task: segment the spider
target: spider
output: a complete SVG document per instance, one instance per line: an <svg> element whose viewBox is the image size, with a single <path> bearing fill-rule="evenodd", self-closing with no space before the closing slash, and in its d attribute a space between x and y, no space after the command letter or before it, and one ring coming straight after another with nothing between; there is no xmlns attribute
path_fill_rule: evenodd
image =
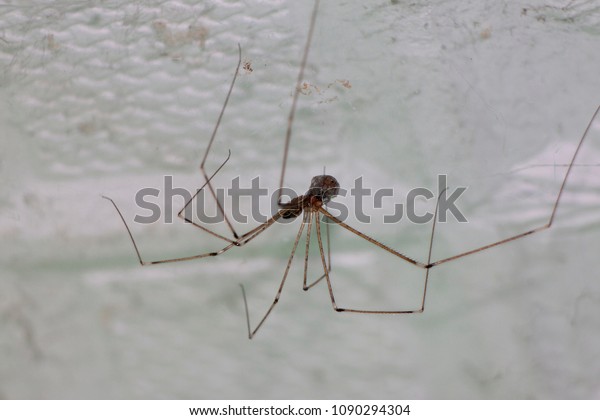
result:
<svg viewBox="0 0 600 420"><path fill-rule="evenodd" d="M313 177L307 192L286 202L282 201L282 194L293 124L316 20L320 0L316 0L310 19L309 29L292 100L291 108L288 115L277 204L279 208L267 221L241 235L236 232L213 188L211 181L231 157L231 151L226 159L210 177L206 171L205 164L215 139L239 72L242 60L241 47L238 43L238 59L237 66L202 160L200 166L205 182L192 198L188 200L177 216L228 244L217 251L184 257L151 261L143 260L130 228L115 202L110 197L102 196L111 202L121 219L127 231L141 265L169 263L217 256L235 247L241 247L247 244L281 219L295 219L302 216L302 222L295 238L280 285L272 302L263 316L253 329L251 325L245 289L240 284L245 308L248 338L252 339L264 323L278 302L281 294L302 235L306 227L306 250L304 262L303 290L308 290L325 279L333 309L338 312L348 312L364 314L405 314L422 313L425 309L426 296L430 269L437 266L540 232L552 226L564 189L575 160L593 122L600 111L600 106L596 109L583 134L571 159L559 190L547 223L501 240L432 262L431 257L440 197L446 192L443 190L437 200L431 231L427 261L421 262L405 255L350 226L330 213L325 205L338 194L340 186L338 182L333 176L325 174ZM425 271L422 295L420 306L415 309L395 310L367 310L341 307L336 303L331 278L331 259L329 245L329 224L335 224L369 242L378 248ZM216 202L219 213L223 216L232 237L227 237L191 220L185 213L186 209L204 188L208 189ZM313 224L315 228L320 258L324 274L311 283L307 282L308 253ZM322 221L319 217L326 219L327 253L323 245Z"/></svg>

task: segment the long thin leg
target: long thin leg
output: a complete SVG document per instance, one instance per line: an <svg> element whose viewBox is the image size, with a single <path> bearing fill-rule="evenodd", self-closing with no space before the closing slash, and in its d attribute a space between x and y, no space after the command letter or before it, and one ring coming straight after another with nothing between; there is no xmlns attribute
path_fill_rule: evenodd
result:
<svg viewBox="0 0 600 420"><path fill-rule="evenodd" d="M319 0L315 0L314 6L311 17L308 34L299 71L293 96L291 108L288 117L288 122L284 146L284 149L278 197L278 204L282 205L281 198L286 168L293 123L302 81L304 77L304 71L306 66L307 60L315 25L319 4Z"/></svg>
<svg viewBox="0 0 600 420"><path fill-rule="evenodd" d="M371 237L357 230L346 224L331 214L326 210L322 207L318 210L329 219L338 225L348 230L353 233L377 246L394 255L420 268L427 268L427 264L423 263L411 258L406 256L374 239ZM319 230L319 227L316 229Z"/></svg>
<svg viewBox="0 0 600 420"><path fill-rule="evenodd" d="M235 239L238 239L238 235L226 214L223 205L220 201L210 181L212 177L209 178L205 168L205 164L215 139L219 127L232 92L241 64L241 45L238 43L238 62L227 94L219 115L212 133L204 155L200 165L200 169L205 179L205 183L203 187L197 190L195 194L191 197L178 214L178 217L212 235L230 243L236 242L211 230L206 227L194 222L184 214L186 209L196 198L202 189L207 186L209 191L217 205L217 209L223 216L228 227Z"/></svg>
<svg viewBox="0 0 600 420"><path fill-rule="evenodd" d="M116 204L111 198L105 196L101 196L110 201L116 210L126 228L127 231L136 253L138 260L141 265L149 265L185 261L220 255L235 246L243 246L275 223L281 217L281 213L277 213L264 223L242 235L238 241L232 242L223 248L219 250L211 252L189 256L169 259L150 261L144 261L131 231L120 210ZM227 158L211 176L205 183L202 188L216 175L227 162L231 155L230 151Z"/></svg>
<svg viewBox="0 0 600 420"><path fill-rule="evenodd" d="M303 286L303 290L308 290L307 282L309 251L312 227L313 216L313 212L306 210L305 212L306 216L304 217L308 219L307 224L306 243L305 252L304 265Z"/></svg>
<svg viewBox="0 0 600 420"><path fill-rule="evenodd" d="M264 223L253 229L249 232L241 236L239 241L233 242L229 244L220 250L201 254L183 257L151 261L144 261L142 258L139 250L129 227L126 222L122 214L114 201L110 197L102 196L112 203L126 228L133 245L138 258L139 263L142 265L149 265L167 263L186 261L208 257L213 257L221 254L236 246L240 247L246 244L266 230L266 229L274 224L281 216L279 213L276 214Z"/></svg>
<svg viewBox="0 0 600 420"><path fill-rule="evenodd" d="M321 237L320 223L317 219L316 228L318 241L321 258L324 269L331 301L334 309L338 312L347 312L369 314L402 314L421 313L424 311L429 275L429 270L428 266L430 265L434 237L440 197L447 191L444 189L438 198L436 205L431 233L425 277L422 300L420 308L415 310L401 310L393 311L371 310L366 310L342 308L337 306L333 292L333 289L326 263Z"/></svg>
<svg viewBox="0 0 600 420"><path fill-rule="evenodd" d="M116 210L122 221L125 226L136 253L139 261L141 265L145 265L156 264L166 262L170 262L183 261L191 259L201 258L210 256L214 256L226 251L229 247L224 248L220 251L201 254L189 257L178 258L174 259L148 262L143 260L140 253L131 231L122 214L120 210L114 201L110 198L106 196L101 197L109 201L110 201ZM229 151L228 156L225 160L205 183L201 189L218 173L229 160L231 156L231 151Z"/></svg>
<svg viewBox="0 0 600 420"><path fill-rule="evenodd" d="M308 290L323 280L326 276L325 272L318 278L310 284L307 285L307 275L308 267L309 247L312 228L312 222L313 218L317 220L318 224L319 213L314 214L310 212L306 238L306 243L305 258L304 271L303 290L307 291ZM329 222L326 225L327 251L327 260L328 266L326 271L330 273L332 270L331 262L330 241L330 233Z"/></svg>
<svg viewBox="0 0 600 420"><path fill-rule="evenodd" d="M599 113L600 111L600 105L594 113L587 126L579 142L571 160L560 188L550 216L548 222L541 226L490 244L446 258L437 261L429 264L428 267L432 267L458 259L493 247L507 243L538 232L542 231L551 227L555 217L562 194L572 168L581 147L590 129L593 122Z"/></svg>
<svg viewBox="0 0 600 420"><path fill-rule="evenodd" d="M425 307L426 296L428 283L432 252L433 244L437 219L438 218L439 200L441 199L442 195L446 193L447 188L445 188L440 194L437 201L433 221L429 247L427 265L423 293L422 302L420 310L415 311L415 313L421 313L424 311Z"/></svg>
<svg viewBox="0 0 600 420"><path fill-rule="evenodd" d="M332 268L331 257L331 253L330 224L331 223L327 222L326 227L327 248L328 269L331 273Z"/></svg>
<svg viewBox="0 0 600 420"><path fill-rule="evenodd" d="M281 282L276 295L272 303L263 317L256 327L252 331L250 324L250 320L248 306L244 286L240 285L242 292L244 302L247 321L248 334L248 338L252 339L278 302L288 274L294 256L302 233L307 219L307 212L304 212L303 221L296 236L294 244Z"/></svg>
<svg viewBox="0 0 600 420"><path fill-rule="evenodd" d="M282 213L278 212L268 220L264 223L260 225L239 237L239 240L233 244L237 246L242 246L246 244L266 230L267 228L271 226L275 223L282 217Z"/></svg>

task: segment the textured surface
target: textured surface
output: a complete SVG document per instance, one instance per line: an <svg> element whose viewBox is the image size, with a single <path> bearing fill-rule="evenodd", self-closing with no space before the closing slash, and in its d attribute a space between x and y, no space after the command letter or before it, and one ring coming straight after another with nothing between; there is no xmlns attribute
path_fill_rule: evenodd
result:
<svg viewBox="0 0 600 420"><path fill-rule="evenodd" d="M600 120L596 123L578 163L569 184L552 230L432 270L427 310L423 315L402 317L355 316L333 312L324 285L302 293L300 263L293 267L281 301L253 342L247 340L239 282L247 286L252 319L258 319L275 293L298 224L212 260L140 268L119 218L101 193L117 199L129 220L134 216L133 194L142 187L161 188L162 175L173 174L178 186L199 187L198 165L235 67L238 42L253 71L241 71L209 165L213 169L231 148L234 157L220 176L223 183L240 174L247 182L257 174L277 183L286 120L312 3L288 1L62 1L22 1L0 3L0 237L0 398L599 398L600 366L599 204ZM440 225L433 255L437 259L514 234L545 221L573 148L600 100L600 1L463 2L332 1L322 3L305 78L312 86L301 98L289 163L288 184L301 191L324 166L348 189L358 175L371 187L394 187L402 197L410 187L436 187L436 174L448 174L450 185L469 185L461 207L471 223ZM333 243L334 283L340 304L376 308L419 305L414 295L424 274L336 230ZM183 256L208 247L206 236L177 222L173 225L133 226L144 254L151 258ZM404 221L396 227L357 226L414 257L425 259L429 228Z"/></svg>

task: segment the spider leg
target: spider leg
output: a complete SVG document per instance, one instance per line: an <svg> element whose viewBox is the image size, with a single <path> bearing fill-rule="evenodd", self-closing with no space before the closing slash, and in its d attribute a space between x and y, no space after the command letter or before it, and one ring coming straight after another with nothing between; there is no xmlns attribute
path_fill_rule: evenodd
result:
<svg viewBox="0 0 600 420"><path fill-rule="evenodd" d="M314 6L311 17L309 30L304 50L300 68L297 79L294 91L291 108L289 113L286 133L280 180L278 195L278 203L279 205L283 204L281 200L282 198L282 192L286 168L293 123L302 81L304 77L304 71L306 66L307 60L315 25L319 4L319 0L316 0Z"/></svg>
<svg viewBox="0 0 600 420"><path fill-rule="evenodd" d="M312 214L315 212L311 212L309 219L306 237L306 241L305 260L304 269L303 290L307 291L308 290L322 281L326 276L325 272L318 278L311 283L307 285L308 260L309 256L309 248L312 228L313 222L313 217L315 220L315 224L320 223L319 219L319 214ZM330 240L330 233L329 222L326 225L327 253L327 271L331 272L332 268L331 263Z"/></svg>
<svg viewBox="0 0 600 420"><path fill-rule="evenodd" d="M200 165L200 169L205 180L204 186L196 191L196 193L191 197L177 215L187 222L216 237L233 244L239 237L227 215L224 210L224 206L215 191L210 181L213 177L209 177L205 169L206 160L210 152L216 136L219 127L232 92L241 64L241 45L238 43L238 62L224 102L212 133L204 155ZM216 203L218 212L223 216L227 226L234 238L233 240L215 232L206 227L195 222L186 213L186 209L197 196L204 187L208 187L209 191Z"/></svg>
<svg viewBox="0 0 600 420"><path fill-rule="evenodd" d="M543 225L493 243L486 245L449 257L428 264L428 268L436 266L465 257L466 256L480 252L524 237L547 229L551 227L553 222L566 184L576 158L593 123L600 111L600 105L595 111L586 128L579 142L570 162L557 196L556 200L553 206L551 214L547 223Z"/></svg>
<svg viewBox="0 0 600 420"><path fill-rule="evenodd" d="M306 211L306 218L308 219L307 224L306 243L305 252L304 265L303 286L303 290L308 290L307 283L308 262L309 256L309 250L311 234L312 229L313 213L312 211Z"/></svg>
<svg viewBox="0 0 600 420"><path fill-rule="evenodd" d="M232 241L225 247L216 251L189 256L176 258L150 261L145 261L142 257L136 242L130 229L122 213L115 202L110 198L105 196L101 196L110 201L114 207L122 221L127 231L136 253L138 260L141 265L149 265L176 262L212 257L222 254L235 246L242 246L259 235L276 222L281 217L281 213L277 213L267 221L243 235L236 241ZM232 154L230 152L227 158L212 175L202 187L201 189L205 187L208 182L216 175L227 162Z"/></svg>
<svg viewBox="0 0 600 420"><path fill-rule="evenodd" d="M433 244L440 197L446 192L445 188L437 199L432 227L428 255L428 260L427 264L417 265L426 269L421 305L419 309L411 310L384 311L382 310L367 310L343 308L337 306L333 292L333 289L326 263L321 237L320 223L316 223L316 228L319 247L322 262L324 269L331 301L335 311L340 312L347 312L367 314L404 314L421 313L424 311L429 275L429 267L431 259ZM346 225L339 223L343 227L353 232L388 251L395 255L399 254L384 245L361 233Z"/></svg>
<svg viewBox="0 0 600 420"><path fill-rule="evenodd" d="M187 222L214 236L227 242L228 245L217 251L178 258L150 261L144 261L139 250L132 233L120 210L114 201L108 197L104 197L112 203L119 215L126 228L135 250L139 261L141 265L146 265L175 262L197 259L219 255L235 246L242 246L261 233L281 217L277 214L266 222L262 224L243 235L238 235L224 210L224 207L214 190L211 182L214 177L231 157L231 151L226 159L213 174L209 177L205 169L206 160L214 142L219 127L234 86L239 70L241 63L241 47L238 43L238 63L227 94L200 166L205 182L185 204L178 214L178 216ZM210 192L217 205L217 209L223 216L226 223L235 239L231 239L193 221L186 213L186 209L206 186Z"/></svg>
<svg viewBox="0 0 600 420"><path fill-rule="evenodd" d="M405 255L389 247L369 236L359 231L348 225L329 213L329 212L322 207L319 207L319 212L338 225L375 245L396 256L418 267L423 268L427 268L427 264L420 262ZM317 227L318 232L320 227Z"/></svg>
<svg viewBox="0 0 600 420"><path fill-rule="evenodd" d="M255 328L252 330L250 323L249 311L244 287L240 284L242 291L247 321L248 338L252 339L264 322L280 299L280 296L289 272L295 253L307 219L307 213L305 211L301 225L297 234L295 240L283 277L275 297L267 311Z"/></svg>
<svg viewBox="0 0 600 420"><path fill-rule="evenodd" d="M224 248L215 252L204 253L192 256L170 259L151 261L144 261L142 258L139 250L132 233L122 213L113 199L106 196L101 197L111 202L125 226L138 258L139 263L142 265L147 265L163 263L183 261L219 255L234 246L236 244L230 244ZM229 151L228 156L201 188L202 189L223 167L229 160L231 156L231 151Z"/></svg>
<svg viewBox="0 0 600 420"><path fill-rule="evenodd" d="M282 216L282 214L278 212L268 220L264 223L252 229L248 232L240 236L238 240L233 244L237 246L242 246L246 244L266 230L267 228L271 226L279 220Z"/></svg>

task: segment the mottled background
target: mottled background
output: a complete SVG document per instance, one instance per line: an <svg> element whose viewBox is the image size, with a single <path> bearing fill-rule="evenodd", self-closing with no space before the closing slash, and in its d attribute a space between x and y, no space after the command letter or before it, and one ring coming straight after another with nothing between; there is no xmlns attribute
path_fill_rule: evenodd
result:
<svg viewBox="0 0 600 420"><path fill-rule="evenodd" d="M246 286L253 323L265 312L277 289L298 225L276 227L249 245L213 259L141 268L117 214L101 194L112 196L130 221L135 215L134 193L144 187L162 188L162 176L173 175L177 185L192 189L201 185L198 166L237 62L237 42L249 67L241 71L208 166L212 171L232 149L232 158L215 183L225 186L238 174L245 186L257 175L273 186L278 182L285 125L312 6L312 1L273 0L255 1L12 1L0 3L0 366L0 398L600 398L600 212L600 120L595 123L572 174L552 230L432 269L426 313L412 316L366 316L334 313L324 283L303 293L301 264L295 260L280 302L254 340L248 341L239 282ZM301 192L324 167L348 190L356 177L363 176L367 187L395 187L398 200L414 187L436 188L437 174L448 174L450 187L469 186L459 205L470 223L439 224L432 259L443 258L543 224L548 217L571 153L600 100L600 1L483 1L329 0L321 4L295 126L286 184ZM418 307L423 272L338 229L332 229L333 282L339 305L376 309ZM174 224L132 225L144 257L167 258L211 250L221 244L177 220ZM351 223L393 247L424 261L431 227L403 222L385 227L377 216L371 224ZM421 202L421 210L432 209L433 202Z"/></svg>

